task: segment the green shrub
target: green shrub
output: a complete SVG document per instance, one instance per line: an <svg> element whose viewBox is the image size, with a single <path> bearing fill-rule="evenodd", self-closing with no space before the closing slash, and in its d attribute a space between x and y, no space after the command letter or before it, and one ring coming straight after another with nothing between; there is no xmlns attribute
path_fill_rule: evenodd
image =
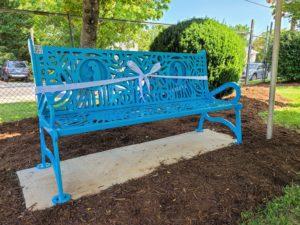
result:
<svg viewBox="0 0 300 225"><path fill-rule="evenodd" d="M278 77L285 81L300 81L300 32L292 31L284 31L281 36L280 47L279 58L278 73Z"/></svg>
<svg viewBox="0 0 300 225"><path fill-rule="evenodd" d="M193 19L181 22L176 25L171 26L159 34L153 42L150 48L151 51L176 52L181 52L196 53L203 49L207 50L208 68L210 87L217 87L226 82L231 81L237 82L242 72L245 61L245 44L241 37L231 28L214 20L205 18L206 19L198 19Z"/></svg>
<svg viewBox="0 0 300 225"><path fill-rule="evenodd" d="M0 66L2 66L5 61L8 60L15 60L16 58L13 53L9 52L7 48L3 46L0 46Z"/></svg>

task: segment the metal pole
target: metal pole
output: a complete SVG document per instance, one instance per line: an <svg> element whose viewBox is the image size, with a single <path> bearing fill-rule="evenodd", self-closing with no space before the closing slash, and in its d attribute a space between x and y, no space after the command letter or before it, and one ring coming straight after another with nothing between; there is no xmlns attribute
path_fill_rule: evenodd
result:
<svg viewBox="0 0 300 225"><path fill-rule="evenodd" d="M266 56L268 55L270 49L270 45L273 28L273 21L271 21L270 26L270 28L268 38L268 42ZM265 74L264 79L266 79L268 74L267 75L269 68L269 64L267 60L266 63ZM265 80L264 81L265 83Z"/></svg>
<svg viewBox="0 0 300 225"><path fill-rule="evenodd" d="M274 40L272 56L272 62L271 81L269 95L269 107L268 111L267 132L267 139L271 139L273 135L273 122L274 108L275 102L276 82L277 78L278 62L279 57L280 37L281 24L282 12L282 7L283 3L282 0L277 0L276 3L275 25L274 34Z"/></svg>
<svg viewBox="0 0 300 225"><path fill-rule="evenodd" d="M265 41L264 57L263 64L264 62L264 69L263 82L265 82L267 74L267 56L268 52L269 38L269 26L267 26Z"/></svg>
<svg viewBox="0 0 300 225"><path fill-rule="evenodd" d="M34 29L32 26L30 29L30 37L34 45Z"/></svg>
<svg viewBox="0 0 300 225"><path fill-rule="evenodd" d="M247 86L249 77L250 62L252 47L253 36L254 28L254 19L252 19L251 22L251 27L249 41L248 48L247 63L246 72L245 83Z"/></svg>
<svg viewBox="0 0 300 225"><path fill-rule="evenodd" d="M273 20L270 24L270 29L269 33L270 37L271 37L273 29Z"/></svg>
<svg viewBox="0 0 300 225"><path fill-rule="evenodd" d="M67 16L69 28L70 40L71 46L74 47L74 40L73 29L71 21L71 17L69 13L68 12Z"/></svg>

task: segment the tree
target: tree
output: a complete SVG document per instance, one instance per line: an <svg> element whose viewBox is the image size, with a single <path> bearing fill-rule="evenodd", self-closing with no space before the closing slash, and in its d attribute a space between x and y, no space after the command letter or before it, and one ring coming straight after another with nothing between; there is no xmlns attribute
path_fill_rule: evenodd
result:
<svg viewBox="0 0 300 225"><path fill-rule="evenodd" d="M162 26L155 26L151 27L146 27L141 30L141 32L138 32L133 38L138 46L139 50L143 50L147 51L150 49L150 45L159 34L161 32L166 28Z"/></svg>
<svg viewBox="0 0 300 225"><path fill-rule="evenodd" d="M266 32L261 33L257 38L253 41L253 49L258 52L256 59L257 62L262 62L264 61L266 56L265 54L266 46L265 47L266 43Z"/></svg>
<svg viewBox="0 0 300 225"><path fill-rule="evenodd" d="M290 18L291 26L291 31L293 31L295 30L298 23L300 19L300 0L285 0L284 3L283 8L283 12L285 12L285 17L286 17Z"/></svg>
<svg viewBox="0 0 300 225"><path fill-rule="evenodd" d="M246 44L247 42L247 41L250 31L250 29L248 25L237 24L237 25L231 27L232 29L236 31L238 35L242 37Z"/></svg>
<svg viewBox="0 0 300 225"><path fill-rule="evenodd" d="M116 1L112 0L107 0L105 1L100 1L99 7L99 11L100 17L109 18L122 19L142 21L153 20L157 20L163 16L163 12L168 8L168 4L171 0L130 0L132 1L124 0L120 0ZM121 43L126 42L124 43L135 41L144 30L147 26L146 25L130 23L118 22L100 21L97 33L98 37L97 42L97 47L106 48L112 46L117 42Z"/></svg>
<svg viewBox="0 0 300 225"><path fill-rule="evenodd" d="M146 28L146 25L103 20L94 20L96 17L122 19L143 21L150 20L157 20L162 17L165 10L168 9L168 5L171 0L98 0L85 0L81 1L59 0L18 0L22 3L19 8L27 9L66 13L70 13L72 15L78 15L82 17L82 20L72 16L72 23L74 28L75 46L80 46L80 40L83 42L88 32L93 40L96 32L96 43L92 43L89 47L94 46L100 48L108 48L114 46L115 43L135 41L135 38L139 37L138 34ZM34 16L34 22L35 36L39 44L64 45L68 45L70 42L68 22L66 17L56 16ZM85 9L87 11L86 15L82 14ZM92 12L94 16L92 16L87 12ZM84 42L82 46L87 46ZM92 11L87 8L93 8ZM89 26L93 23L93 26ZM88 19L93 18L93 20Z"/></svg>
<svg viewBox="0 0 300 225"><path fill-rule="evenodd" d="M97 30L99 14L99 1L97 0L83 0L83 4L82 21L83 21L82 26L80 41L81 48L82 47L94 47L96 46L97 38Z"/></svg>
<svg viewBox="0 0 300 225"><path fill-rule="evenodd" d="M294 81L299 82L300 80L300 59L299 55L300 51L300 32L290 31L285 30L281 32L280 43L279 55L278 70L278 78L283 81ZM272 61L272 51L269 51L267 55L267 60L270 65ZM272 49L273 43L273 39L271 39L270 42L270 49Z"/></svg>
<svg viewBox="0 0 300 225"><path fill-rule="evenodd" d="M299 22L300 18L300 0L284 0L283 5L283 9L284 17L289 18L291 23L291 27L290 29L291 31L295 31L296 27ZM273 5L271 6L273 9L273 14L275 14L275 1L272 2ZM270 0L269 3L271 2Z"/></svg>
<svg viewBox="0 0 300 225"><path fill-rule="evenodd" d="M34 29L34 35L36 43L42 45L47 45L66 46L71 45L70 40L68 21L66 16L52 15L43 15L45 16L37 15L32 15L32 26ZM19 9L23 9L32 10L53 12L60 13L68 13L82 16L81 15L82 11L81 5L81 1L59 0L17 0L20 2ZM76 20L73 17L74 23L74 27L76 27L76 32L74 34L76 38L75 41L75 45L79 47L80 39L80 29L77 29L77 27L81 27L80 20Z"/></svg>
<svg viewBox="0 0 300 225"><path fill-rule="evenodd" d="M29 30L32 24L31 16L27 15L5 13L0 16L0 41L1 55L9 56L10 57L6 59L14 59L27 60L29 59L27 47L27 39L29 36ZM7 8L16 8L19 6L19 2L15 0L14 1L8 0L2 0L0 3L0 7Z"/></svg>
<svg viewBox="0 0 300 225"><path fill-rule="evenodd" d="M4 46L0 46L0 66L4 64L3 63L7 60L16 60L16 56L12 53L10 52L8 48Z"/></svg>
<svg viewBox="0 0 300 225"><path fill-rule="evenodd" d="M300 51L300 32L287 31L283 31L280 40L279 61L278 68L278 77L286 81L300 81L300 59L299 55Z"/></svg>

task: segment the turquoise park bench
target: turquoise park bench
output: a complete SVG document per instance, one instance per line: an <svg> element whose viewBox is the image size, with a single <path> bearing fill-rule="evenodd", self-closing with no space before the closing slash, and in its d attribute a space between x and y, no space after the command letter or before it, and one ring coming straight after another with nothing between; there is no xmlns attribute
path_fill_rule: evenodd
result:
<svg viewBox="0 0 300 225"><path fill-rule="evenodd" d="M70 200L71 196L63 191L58 141L60 137L155 121L193 115L201 115L196 131L202 131L205 120L222 123L230 128L236 137L237 143L242 143L241 120L240 114L242 106L239 102L241 94L239 86L235 83L229 82L210 92L208 86L206 52L202 51L196 54L108 50L71 48L48 46L35 46L29 39L29 48L36 87L38 110L41 153L41 163L37 167L41 169L53 166L57 187L58 194L52 198L53 204L61 204ZM222 117L211 117L208 113L232 109L235 113L235 125ZM233 99L225 100L216 99L215 96L229 88L233 88L237 94ZM48 133L52 141L52 151L46 145L44 132Z"/></svg>

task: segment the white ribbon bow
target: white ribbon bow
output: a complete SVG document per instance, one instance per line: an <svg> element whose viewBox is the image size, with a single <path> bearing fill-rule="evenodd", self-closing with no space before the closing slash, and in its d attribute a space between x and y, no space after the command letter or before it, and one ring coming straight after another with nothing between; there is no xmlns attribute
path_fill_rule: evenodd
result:
<svg viewBox="0 0 300 225"><path fill-rule="evenodd" d="M127 63L128 67L139 75L138 80L139 78L139 85L140 97L145 101L143 93L143 87L144 83L146 83L148 90L149 94L150 92L150 82L148 78L148 76L154 75L154 73L155 73L161 69L161 65L159 62L153 65L153 66L149 73L145 74L143 72L137 65L136 63L132 61L128 61Z"/></svg>

